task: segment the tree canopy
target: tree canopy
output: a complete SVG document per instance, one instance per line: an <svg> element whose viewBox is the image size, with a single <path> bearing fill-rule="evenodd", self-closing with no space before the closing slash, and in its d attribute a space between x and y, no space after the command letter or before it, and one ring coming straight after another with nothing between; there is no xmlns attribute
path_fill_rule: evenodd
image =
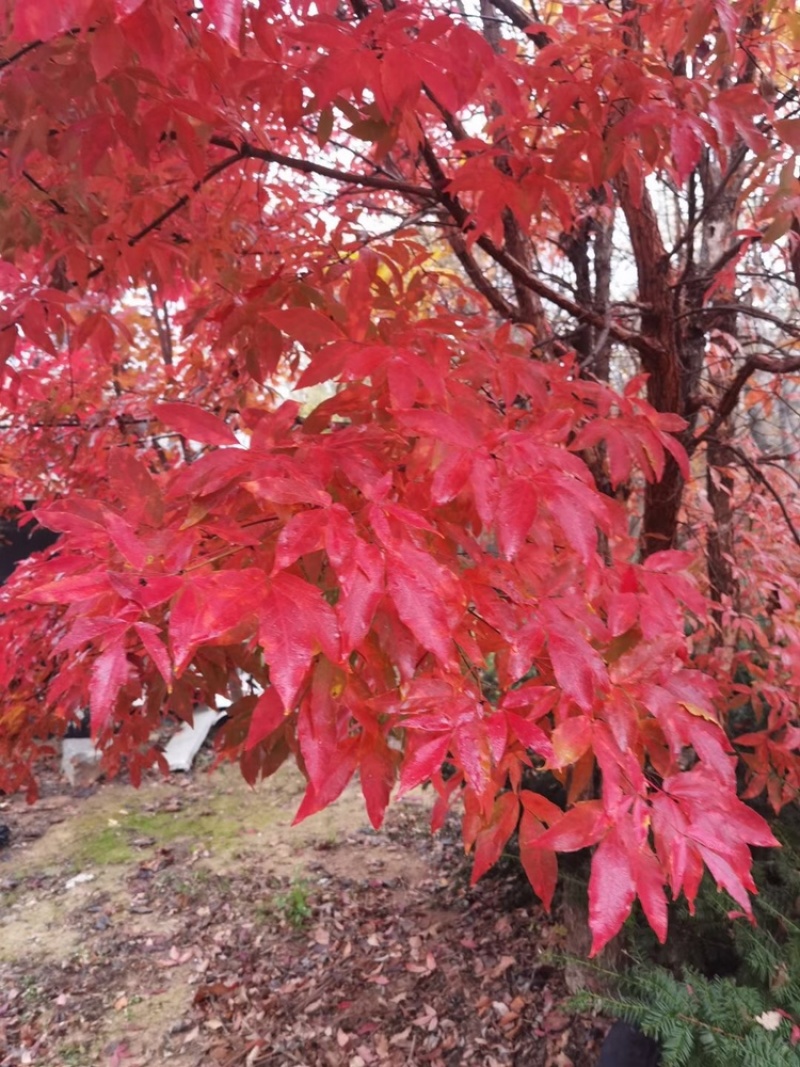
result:
<svg viewBox="0 0 800 1067"><path fill-rule="evenodd" d="M330 805L357 772L371 821L378 826L392 794L431 780L438 794L434 825L458 802L477 878L497 860L517 826L524 871L547 907L557 882L557 854L594 846L589 898L595 952L619 929L637 897L659 938L667 936L667 891L693 900L705 869L749 914L750 846L775 843L769 824L746 800L764 797L777 813L800 787L800 553L797 477L800 249L800 17L792 0L611 0L601 3L418 0L5 0L0 17L0 488L7 509L28 505L59 542L16 571L0 599L0 788L35 790L35 759L85 706L111 772L124 764L135 781L158 757L150 735L165 713L188 719L196 701L232 700L220 750L253 782L293 758L309 782L298 819ZM534 788L538 773L551 772L565 788L561 807Z"/></svg>

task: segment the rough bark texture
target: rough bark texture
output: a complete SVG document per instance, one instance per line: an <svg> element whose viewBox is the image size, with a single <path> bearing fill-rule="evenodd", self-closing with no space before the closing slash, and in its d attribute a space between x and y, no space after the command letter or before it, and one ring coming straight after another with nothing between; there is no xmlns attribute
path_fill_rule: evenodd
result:
<svg viewBox="0 0 800 1067"><path fill-rule="evenodd" d="M683 414L685 409L685 388L681 373L679 320L677 315L667 252L664 246L655 211L647 190L643 189L639 197L634 195L624 170L615 180L615 189L628 226L637 271L642 332L651 344L654 351L642 354L642 364L648 375L648 400L659 411ZM675 460L669 457L661 481L647 485L642 534L642 551L645 556L671 547L674 543L684 481Z"/></svg>

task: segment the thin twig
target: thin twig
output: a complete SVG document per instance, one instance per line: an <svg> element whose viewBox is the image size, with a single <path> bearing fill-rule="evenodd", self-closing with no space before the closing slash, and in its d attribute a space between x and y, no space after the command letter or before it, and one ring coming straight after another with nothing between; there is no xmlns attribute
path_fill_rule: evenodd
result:
<svg viewBox="0 0 800 1067"><path fill-rule="evenodd" d="M51 195L51 193L26 170L22 170L21 175L38 191L48 198L49 202L59 214L66 215L67 211L61 203ZM0 157L7 160L8 158L6 151L0 150Z"/></svg>
<svg viewBox="0 0 800 1067"><path fill-rule="evenodd" d="M353 173L300 158L287 156L245 141L238 145L229 137L213 136L209 142L215 146L237 150L241 158L253 158L293 169L302 173L313 174L329 178L342 183L352 184L424 199L432 199L435 193L431 188L375 175Z"/></svg>
<svg viewBox="0 0 800 1067"><path fill-rule="evenodd" d="M24 46L9 57L0 61L0 70L2 70L20 59L30 52L40 47L44 42L41 40L37 39Z"/></svg>
<svg viewBox="0 0 800 1067"><path fill-rule="evenodd" d="M757 371L774 374L786 374L800 372L800 356L789 359L780 359L761 354L748 357L725 391L716 407L714 416L702 432L687 445L687 451L692 454L701 443L712 437L720 426L734 410L741 392L750 377Z"/></svg>
<svg viewBox="0 0 800 1067"><path fill-rule="evenodd" d="M755 462L748 457L741 449L727 442L718 442L720 446L737 457L746 468L754 479L762 485L776 501L794 541L800 548L800 534L794 525L787 509L780 495Z"/></svg>
<svg viewBox="0 0 800 1067"><path fill-rule="evenodd" d="M158 228L169 218L188 204L192 196L196 193L208 182L225 170L245 158L241 152L236 153L219 162L209 169L204 176L193 184L191 191L183 195L135 234L128 238L127 243L129 247L133 247L145 237ZM88 278L93 279L105 271L105 264L101 264L88 273Z"/></svg>

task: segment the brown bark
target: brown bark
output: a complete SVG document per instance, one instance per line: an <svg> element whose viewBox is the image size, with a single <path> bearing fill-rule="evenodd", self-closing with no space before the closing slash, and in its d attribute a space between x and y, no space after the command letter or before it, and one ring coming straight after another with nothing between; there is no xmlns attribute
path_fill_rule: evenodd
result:
<svg viewBox="0 0 800 1067"><path fill-rule="evenodd" d="M622 170L614 181L615 189L627 223L637 270L642 332L651 349L642 353L642 365L648 376L647 393L649 402L659 411L684 414L685 400L679 353L680 338L669 269L669 261L652 203L646 188L642 192L640 203L635 201L626 173ZM683 478L675 461L668 456L662 480L646 485L641 543L644 556L669 548L674 544L683 489Z"/></svg>

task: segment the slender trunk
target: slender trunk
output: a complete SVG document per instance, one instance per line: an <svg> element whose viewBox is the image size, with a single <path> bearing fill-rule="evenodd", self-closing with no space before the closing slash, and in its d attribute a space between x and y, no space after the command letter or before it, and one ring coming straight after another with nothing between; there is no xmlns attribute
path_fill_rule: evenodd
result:
<svg viewBox="0 0 800 1067"><path fill-rule="evenodd" d="M636 198L624 170L615 180L615 189L628 226L638 277L639 299L643 308L641 318L642 332L654 346L656 354L643 358L644 370L649 374L647 388L648 400L657 411L684 414L685 401L679 353L680 341L667 252L664 246L655 211L646 188ZM642 552L644 556L672 547L675 539L684 483L678 466L671 456L667 459L662 479L646 486L642 536Z"/></svg>

